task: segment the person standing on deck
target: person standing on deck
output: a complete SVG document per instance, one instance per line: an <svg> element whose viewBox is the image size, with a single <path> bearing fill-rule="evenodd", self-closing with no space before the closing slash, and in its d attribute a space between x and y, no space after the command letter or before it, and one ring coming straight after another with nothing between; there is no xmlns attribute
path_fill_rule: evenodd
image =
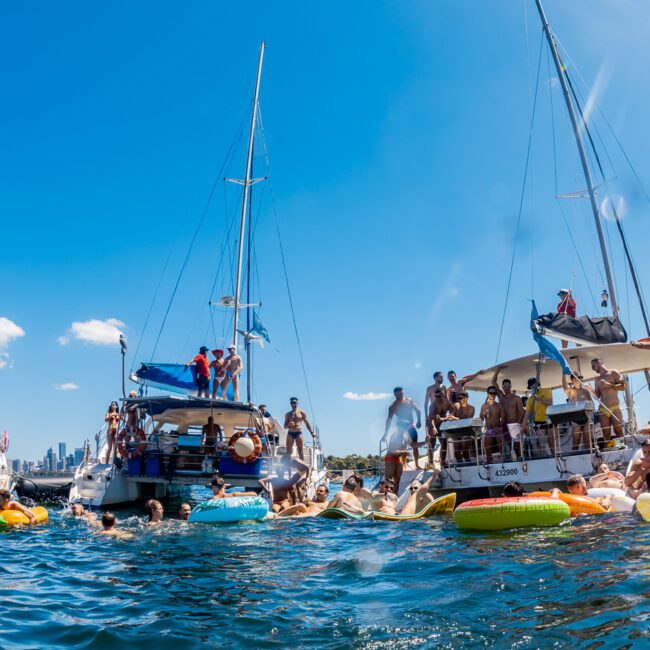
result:
<svg viewBox="0 0 650 650"><path fill-rule="evenodd" d="M384 440L387 436L394 416L396 421L397 437L402 436L404 441L404 448L410 446L413 450L414 460L416 468L419 469L419 448L417 429L421 427L421 412L414 400L404 395L404 389L401 387L395 387L394 392L395 400L388 409L388 414L385 427Z"/></svg>
<svg viewBox="0 0 650 650"><path fill-rule="evenodd" d="M236 346L232 344L227 347L229 356L224 359L225 366L224 366L226 378L222 383L222 394L225 398L227 388L232 382L234 395L233 398L235 402L239 402L239 391L238 393L239 376L243 369L243 360L236 352Z"/></svg>
<svg viewBox="0 0 650 650"><path fill-rule="evenodd" d="M187 369L191 364L196 364L196 375L197 393L198 397L202 397L209 398L209 389L211 372L209 362L207 355L208 349L206 346L201 346L199 352L192 360L188 361L185 365Z"/></svg>
<svg viewBox="0 0 650 650"><path fill-rule="evenodd" d="M435 398L435 390L440 389L446 393L447 390L443 383L443 375L441 371L436 371L433 375L434 383L427 387L425 395L424 406L424 411L426 415L429 411L430 404Z"/></svg>
<svg viewBox="0 0 650 650"><path fill-rule="evenodd" d="M614 369L610 370L604 366L601 358L594 358L591 363L592 370L598 373L595 384L594 394L601 403L598 413L602 431L606 442L611 441L611 430L614 429L615 436L623 437L623 420L618 392L626 389L625 381L620 372Z"/></svg>
<svg viewBox="0 0 650 650"><path fill-rule="evenodd" d="M494 448L501 456L502 450L502 436L503 426L505 419L505 409L496 400L498 393L496 386L490 386L487 390L488 397L486 402L481 406L480 417L485 423L484 442L486 458L488 464L492 463Z"/></svg>
<svg viewBox="0 0 650 650"><path fill-rule="evenodd" d="M215 374L213 384L212 399L227 399L226 394L225 382L226 376L226 361L223 359L224 351L218 348L211 351L215 358L214 360L210 362L210 368L214 368ZM221 391L221 395L219 395L219 391Z"/></svg>
<svg viewBox="0 0 650 650"><path fill-rule="evenodd" d="M492 381L498 392L498 401L504 410L505 416L505 425L510 438L512 440L515 457L522 457L521 439L522 431L522 420L525 412L522 400L519 396L512 392L512 384L510 379L504 378L502 381L502 388L499 388L497 381L499 373L507 366L499 366L493 376Z"/></svg>
<svg viewBox="0 0 650 650"><path fill-rule="evenodd" d="M563 288L558 293L560 300L557 306L557 313L564 313L576 319L576 312L577 304L574 298L573 298L571 290ZM568 341L561 340L563 350L568 347Z"/></svg>
<svg viewBox="0 0 650 650"><path fill-rule="evenodd" d="M110 405L108 411L105 416L105 421L107 424L107 449L106 464L111 463L115 445L115 442L119 427L119 423L122 418L119 411L119 404L114 400Z"/></svg>
<svg viewBox="0 0 650 650"><path fill-rule="evenodd" d="M451 414L452 406L446 395L446 391L442 388L436 387L433 394L434 398L430 405L427 417L429 436L428 459L433 468L433 456L435 448L436 439L439 439L440 445L440 467L446 466L447 452L447 439L440 432L440 427L443 422L452 419L457 419L455 415Z"/></svg>
<svg viewBox="0 0 650 650"><path fill-rule="evenodd" d="M584 401L592 403L592 399L591 394L588 389L584 387L581 376L573 375L571 385L569 385L566 374L563 373L562 378L563 388L569 402L574 403ZM572 430L572 450L577 452L580 448L581 442L585 450L590 449L589 436L589 423L579 424L574 422Z"/></svg>
<svg viewBox="0 0 650 650"><path fill-rule="evenodd" d="M467 390L462 389L458 394L458 403L454 405L453 415L458 419L464 419L473 418L475 414L475 407L467 402L469 397ZM455 456L457 461L465 460L469 462L471 460L472 438L464 438L454 442Z"/></svg>
<svg viewBox="0 0 650 650"><path fill-rule="evenodd" d="M306 412L298 407L298 397L291 397L290 402L291 410L285 414L284 427L288 433L286 443L287 454L291 455L295 442L300 460L304 460L304 443L302 431L302 425L303 421L313 440L314 436L313 429L308 419Z"/></svg>
<svg viewBox="0 0 650 650"><path fill-rule="evenodd" d="M535 392L526 400L525 412L522 424L525 433L529 430L529 422L531 411L533 414L533 419L539 434L547 443L551 454L555 456L555 441L552 429L547 422L546 408L553 404L552 390L539 386L537 379L533 377L527 381L528 390Z"/></svg>
<svg viewBox="0 0 650 650"><path fill-rule="evenodd" d="M455 371L452 370L448 371L447 376L449 383L449 388L447 388L447 397L450 402L455 405L459 402L458 397L463 390L466 384L474 379L486 370L482 369L475 373L463 377L459 380L457 380ZM426 404L425 409L426 411Z"/></svg>

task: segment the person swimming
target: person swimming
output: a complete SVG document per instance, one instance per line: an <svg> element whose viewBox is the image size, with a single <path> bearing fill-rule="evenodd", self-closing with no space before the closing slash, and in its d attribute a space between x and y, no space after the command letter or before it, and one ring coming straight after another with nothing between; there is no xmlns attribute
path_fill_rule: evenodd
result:
<svg viewBox="0 0 650 650"><path fill-rule="evenodd" d="M0 510L14 510L22 513L28 518L30 526L37 523L37 519L33 512L18 502L12 500L12 494L7 490L3 488L0 492Z"/></svg>
<svg viewBox="0 0 650 650"><path fill-rule="evenodd" d="M144 509L148 517L148 524L155 524L160 523L163 519L164 513L164 509L162 505L158 500L154 499L150 499L144 504Z"/></svg>

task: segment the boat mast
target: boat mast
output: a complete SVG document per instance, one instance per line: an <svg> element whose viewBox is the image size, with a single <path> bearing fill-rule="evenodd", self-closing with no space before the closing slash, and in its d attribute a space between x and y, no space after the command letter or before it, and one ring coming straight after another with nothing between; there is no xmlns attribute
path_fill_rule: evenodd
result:
<svg viewBox="0 0 650 650"><path fill-rule="evenodd" d="M257 115L259 91L265 44L262 40L260 48L258 65L250 128L248 145L245 176L243 180L243 194L240 225L235 296L233 332L233 345L237 347L238 331L238 325L241 297L241 287L244 245L246 226L248 200L250 187L253 183L251 176L254 137ZM251 369L247 369L248 375Z"/></svg>
<svg viewBox="0 0 650 650"><path fill-rule="evenodd" d="M602 227L601 219L596 200L594 187L587 157L581 135L581 131L571 99L565 74L565 68L560 56L553 34L546 17L541 0L535 0L546 37L549 44L559 78L569 114L587 186L591 207L594 218L600 246L614 317L618 318L618 306L617 299Z"/></svg>

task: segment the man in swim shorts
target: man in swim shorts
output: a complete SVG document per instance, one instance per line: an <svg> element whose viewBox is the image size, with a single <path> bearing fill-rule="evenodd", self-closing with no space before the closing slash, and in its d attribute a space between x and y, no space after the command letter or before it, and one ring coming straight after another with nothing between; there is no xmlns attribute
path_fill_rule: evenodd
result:
<svg viewBox="0 0 650 650"><path fill-rule="evenodd" d="M370 491L364 488L360 488L357 493L357 497L368 502L372 511L388 514L395 514L398 498L394 491L394 483L392 479L388 478L384 478L380 483L377 491Z"/></svg>
<svg viewBox="0 0 650 650"><path fill-rule="evenodd" d="M468 403L469 394L464 388L457 394L459 402L455 405L451 415L458 419L464 419L473 418L475 414L475 407ZM469 462L471 460L472 442L472 438L462 438L454 441L455 456L457 461L465 460Z"/></svg>
<svg viewBox="0 0 650 650"><path fill-rule="evenodd" d="M598 373L595 383L594 394L601 403L598 413L601 427L606 444L610 442L612 437L611 433L612 427L616 437L623 437L623 420L618 392L626 390L625 380L619 371L606 368L600 358L594 358L591 363L592 370Z"/></svg>
<svg viewBox="0 0 650 650"><path fill-rule="evenodd" d="M463 377L459 380L457 380L456 373L452 370L448 371L447 376L449 386L446 391L448 400L453 404L457 404L460 393L464 390L464 386L486 370L482 369L477 372Z"/></svg>
<svg viewBox="0 0 650 650"><path fill-rule="evenodd" d="M502 436L503 426L505 419L505 412L503 408L496 400L498 394L497 387L493 385L487 388L487 401L482 405L480 413L480 418L484 421L485 427L483 438L487 463L491 465L494 452L502 453Z"/></svg>
<svg viewBox="0 0 650 650"><path fill-rule="evenodd" d="M205 345L200 347L199 354L185 364L186 369L192 364L196 364L196 374L195 378L197 387L197 393L198 397L202 397L209 398L209 392L211 371L209 361L207 355L208 349Z"/></svg>
<svg viewBox="0 0 650 650"><path fill-rule="evenodd" d="M291 516L304 517L312 517L316 515L327 507L328 503L329 488L325 485L319 485L315 491L315 497L313 500L307 499L302 503L295 504L278 513L278 517L287 517Z"/></svg>
<svg viewBox="0 0 650 650"><path fill-rule="evenodd" d="M502 379L502 389L498 385L498 374L507 366L499 366L493 376L492 381L493 385L497 388L499 404L503 407L505 415L505 424L510 440L512 441L514 456L513 460L522 457L521 437L522 433L522 422L524 415L524 410L523 403L520 397L512 392L512 384L510 379L506 378Z"/></svg>
<svg viewBox="0 0 650 650"><path fill-rule="evenodd" d="M529 431L530 427L531 415L539 436L537 441L542 448L545 440L550 450L551 455L555 455L555 441L552 428L548 425L546 412L548 407L553 404L552 390L546 388L542 388L535 377L530 377L527 382L528 390L532 392L531 396L526 400L525 412L522 422L524 432ZM545 449L541 451L545 454Z"/></svg>
<svg viewBox="0 0 650 650"><path fill-rule="evenodd" d="M434 383L427 387L425 394L424 407L424 411L426 415L429 412L430 404L435 398L435 392L438 388L446 394L447 390L443 382L443 375L441 371L437 371L433 373Z"/></svg>
<svg viewBox="0 0 650 650"><path fill-rule="evenodd" d="M582 377L577 375L572 375L570 385L568 380L567 375L563 373L562 378L563 388L569 402L574 403L585 401L592 404L592 397L590 392L586 389L582 383ZM572 440L572 451L579 451L581 442L585 450L590 448L589 435L589 423L580 424L573 422Z"/></svg>
<svg viewBox="0 0 650 650"><path fill-rule="evenodd" d="M440 445L440 464L442 468L447 465L447 438L441 434L440 427L443 422L454 419L457 419L455 415L451 414L452 405L447 398L446 392L441 388L435 387L433 397L427 416L429 434L428 459L433 468L433 456L437 439Z"/></svg>
<svg viewBox="0 0 650 650"><path fill-rule="evenodd" d="M222 397L227 400L227 388L231 382L233 386L233 400L238 403L239 399L239 395L238 388L240 375L243 370L243 360L236 352L236 346L232 344L227 347L227 349L229 356L224 359L224 364L225 378L222 382Z"/></svg>
<svg viewBox="0 0 650 650"><path fill-rule="evenodd" d="M302 425L303 421L313 440L314 434L313 429L308 419L306 412L298 407L298 397L291 397L290 402L291 410L285 414L284 427L288 432L286 443L287 453L291 455L295 442L300 459L304 461L304 444L302 430Z"/></svg>

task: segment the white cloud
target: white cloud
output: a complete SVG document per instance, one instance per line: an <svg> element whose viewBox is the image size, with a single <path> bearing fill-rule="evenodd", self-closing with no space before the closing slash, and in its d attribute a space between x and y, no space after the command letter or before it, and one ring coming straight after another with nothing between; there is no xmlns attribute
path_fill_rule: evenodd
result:
<svg viewBox="0 0 650 650"><path fill-rule="evenodd" d="M67 383L55 384L54 383L54 387L56 390L63 391L69 391L78 390L79 386L74 382L65 382Z"/></svg>
<svg viewBox="0 0 650 650"><path fill-rule="evenodd" d="M382 400L387 399L391 397L391 393L376 393L372 392L364 393L359 393L348 391L343 394L343 399L365 401Z"/></svg>
<svg viewBox="0 0 650 650"><path fill-rule="evenodd" d="M416 370L421 368L422 367L422 363L421 361L417 361L416 363L415 361L414 367Z"/></svg>
<svg viewBox="0 0 650 650"><path fill-rule="evenodd" d="M13 365L9 357L7 349L10 343L16 339L25 336L25 332L22 328L12 321L5 317L0 317L0 369L7 368L11 368Z"/></svg>
<svg viewBox="0 0 650 650"><path fill-rule="evenodd" d="M122 328L126 326L122 321L112 318L105 320L105 321L93 319L83 322L73 322L68 331L69 336L62 336L57 339L59 345L66 345L70 342L70 338L98 345L115 345L119 344L119 338L122 333Z"/></svg>

